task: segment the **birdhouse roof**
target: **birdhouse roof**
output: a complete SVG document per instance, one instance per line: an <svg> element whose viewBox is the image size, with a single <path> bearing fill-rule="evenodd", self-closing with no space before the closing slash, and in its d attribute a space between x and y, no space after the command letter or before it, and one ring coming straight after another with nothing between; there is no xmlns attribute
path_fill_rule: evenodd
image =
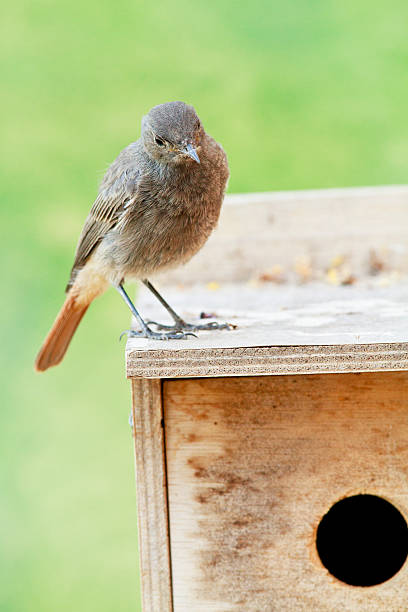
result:
<svg viewBox="0 0 408 612"><path fill-rule="evenodd" d="M231 323L230 330L199 331L194 339L159 341L134 338L128 340L126 350L127 376L154 378L237 376L334 372L352 372L408 369L408 240L406 234L408 223L408 187L394 187L333 190L230 196L224 205L218 229L200 253L187 265L158 279L157 287L174 309L190 322L203 323L213 320ZM145 318L171 324L166 312L144 286L138 295L137 306Z"/></svg>

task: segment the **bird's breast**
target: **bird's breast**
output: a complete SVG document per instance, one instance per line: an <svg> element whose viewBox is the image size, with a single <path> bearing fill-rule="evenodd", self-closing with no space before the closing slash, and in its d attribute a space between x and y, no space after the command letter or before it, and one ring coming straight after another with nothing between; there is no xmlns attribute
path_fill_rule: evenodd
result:
<svg viewBox="0 0 408 612"><path fill-rule="evenodd" d="M203 194L194 198L179 192L175 194L170 192L165 199L162 194L153 199L152 197L134 206L131 211L126 211L126 222L121 223L105 237L100 253L113 269L118 270L118 276L130 276L142 278L163 269L174 267L188 261L205 243L218 221L222 198L215 199L203 198Z"/></svg>
<svg viewBox="0 0 408 612"><path fill-rule="evenodd" d="M225 172L204 161L201 165L191 167L190 171L182 171L169 176L145 175L139 183L136 198L126 210L117 226L106 236L100 252L111 267L117 271L115 275L130 276L142 278L161 270L179 265L186 262L202 247L217 224L228 174L227 165Z"/></svg>

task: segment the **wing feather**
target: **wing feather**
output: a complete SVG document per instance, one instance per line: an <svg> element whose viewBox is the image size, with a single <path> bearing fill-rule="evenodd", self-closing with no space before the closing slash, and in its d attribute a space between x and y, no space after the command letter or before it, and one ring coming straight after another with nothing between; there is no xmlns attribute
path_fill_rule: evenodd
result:
<svg viewBox="0 0 408 612"><path fill-rule="evenodd" d="M124 168L119 157L108 170L102 182L100 190L86 220L78 242L67 290L71 287L78 271L84 266L89 257L107 233L117 224L130 202L135 200L141 172L134 166L130 167L126 163Z"/></svg>

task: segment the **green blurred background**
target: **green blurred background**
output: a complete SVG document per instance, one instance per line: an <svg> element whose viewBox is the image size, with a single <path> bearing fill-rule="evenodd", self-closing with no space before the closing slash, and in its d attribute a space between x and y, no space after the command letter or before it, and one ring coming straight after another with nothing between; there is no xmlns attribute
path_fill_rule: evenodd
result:
<svg viewBox="0 0 408 612"><path fill-rule="evenodd" d="M231 169L230 192L401 183L407 182L408 139L407 110L408 86L408 2L402 1L285 0L145 2L136 1L18 0L1 9L1 190L2 306L0 452L0 610L4 612L140 611L132 440L128 423L130 394L123 363L124 343L118 344L118 333L129 325L129 313L112 290L91 307L62 366L41 375L34 374L31 362L61 303L77 239L103 171L123 147L139 136L140 117L153 105L178 98L194 104L208 131L227 148Z"/></svg>

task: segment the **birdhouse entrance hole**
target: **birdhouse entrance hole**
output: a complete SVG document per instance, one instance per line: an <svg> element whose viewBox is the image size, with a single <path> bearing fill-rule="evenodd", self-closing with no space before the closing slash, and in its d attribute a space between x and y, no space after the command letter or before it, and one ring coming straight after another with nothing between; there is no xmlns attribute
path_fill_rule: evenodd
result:
<svg viewBox="0 0 408 612"><path fill-rule="evenodd" d="M374 495L360 494L343 499L333 505L329 511L321 520L317 530L316 547L322 563L333 576L349 585L358 586L373 586L389 580L401 569L406 560L408 552L408 527L405 519L398 509L383 498Z"/></svg>

